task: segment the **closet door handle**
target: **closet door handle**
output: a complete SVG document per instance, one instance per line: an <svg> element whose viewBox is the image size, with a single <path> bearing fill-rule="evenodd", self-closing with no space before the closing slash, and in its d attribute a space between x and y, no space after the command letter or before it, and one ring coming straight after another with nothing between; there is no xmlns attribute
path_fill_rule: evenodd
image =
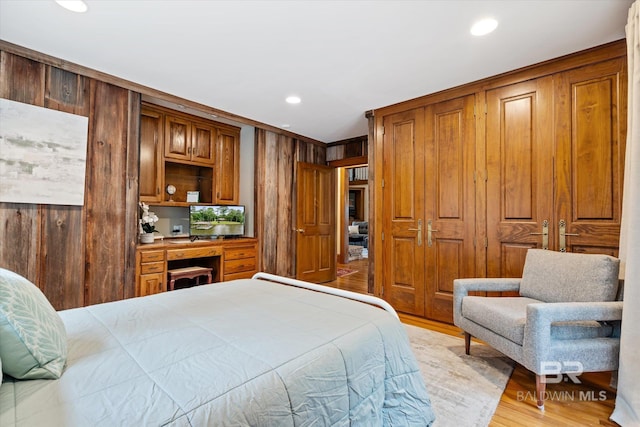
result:
<svg viewBox="0 0 640 427"><path fill-rule="evenodd" d="M579 234L577 233L567 233L566 230L566 222L563 218L559 222L559 246L560 252L566 252L566 236L579 236Z"/></svg>
<svg viewBox="0 0 640 427"><path fill-rule="evenodd" d="M421 246L422 244L422 221L420 218L418 221L418 228L409 228L408 231L417 231L418 233L417 238L417 242L418 246Z"/></svg>
<svg viewBox="0 0 640 427"><path fill-rule="evenodd" d="M542 249L548 250L548 237L549 231L548 224L548 220L544 219L542 225L542 232L538 232L530 233L530 235L542 235Z"/></svg>
<svg viewBox="0 0 640 427"><path fill-rule="evenodd" d="M432 247L432 233L440 231L432 228L432 220L429 219L427 225L427 243L428 247Z"/></svg>

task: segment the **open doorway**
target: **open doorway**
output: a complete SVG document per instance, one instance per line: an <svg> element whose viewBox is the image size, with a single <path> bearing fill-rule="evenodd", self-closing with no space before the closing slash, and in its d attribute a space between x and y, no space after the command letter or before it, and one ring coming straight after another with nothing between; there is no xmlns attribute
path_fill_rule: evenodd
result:
<svg viewBox="0 0 640 427"><path fill-rule="evenodd" d="M368 166L364 165L363 166L351 167L346 168L347 186L347 208L345 221L347 225L348 262L364 259L368 259L369 239L369 209Z"/></svg>
<svg viewBox="0 0 640 427"><path fill-rule="evenodd" d="M337 193L338 198L337 209L337 234L336 239L338 243L337 278L335 286L341 288L358 292L367 293L367 289L369 269L368 260L370 255L369 250L369 195L368 166L364 164L357 164L337 168Z"/></svg>

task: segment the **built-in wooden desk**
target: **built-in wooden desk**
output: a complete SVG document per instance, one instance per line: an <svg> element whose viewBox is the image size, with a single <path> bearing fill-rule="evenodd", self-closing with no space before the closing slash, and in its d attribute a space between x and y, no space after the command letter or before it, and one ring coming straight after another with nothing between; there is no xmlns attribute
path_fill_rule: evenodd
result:
<svg viewBox="0 0 640 427"><path fill-rule="evenodd" d="M136 253L136 297L167 291L167 271L172 270L197 266L211 268L212 282L226 281L241 278L249 278L255 274L258 268L257 249L257 238L235 238L233 239L205 240L196 240L192 242L187 239L166 239L158 243L146 244L139 244Z"/></svg>

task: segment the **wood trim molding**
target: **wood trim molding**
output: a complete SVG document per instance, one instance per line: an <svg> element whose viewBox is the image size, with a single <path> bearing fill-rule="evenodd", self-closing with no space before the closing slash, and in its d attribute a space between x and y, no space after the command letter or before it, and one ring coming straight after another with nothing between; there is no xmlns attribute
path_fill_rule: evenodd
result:
<svg viewBox="0 0 640 427"><path fill-rule="evenodd" d="M587 65L609 60L615 57L627 57L626 39L616 41L556 58L507 72L484 79L468 83L444 90L380 108L366 113L379 117L435 103L516 83L526 80L533 79Z"/></svg>
<svg viewBox="0 0 640 427"><path fill-rule="evenodd" d="M353 157L335 160L327 162L327 165L333 167L344 167L353 166L366 165L368 162L368 156L360 156L358 157Z"/></svg>

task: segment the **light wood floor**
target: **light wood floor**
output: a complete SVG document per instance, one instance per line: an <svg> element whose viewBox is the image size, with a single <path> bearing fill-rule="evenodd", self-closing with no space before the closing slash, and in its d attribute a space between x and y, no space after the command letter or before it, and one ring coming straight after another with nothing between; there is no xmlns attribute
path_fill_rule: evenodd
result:
<svg viewBox="0 0 640 427"><path fill-rule="evenodd" d="M544 412L537 409L535 402L535 375L518 364L508 383L489 426L577 426L618 426L608 419L613 410L615 401L615 392L609 385L612 373L585 373L579 377L582 383L563 382L558 384L547 384L547 398ZM364 259L350 262L346 265L339 264L338 266L358 270L357 272L340 278L325 285L366 294L368 261ZM461 330L455 326L431 321L413 316L400 314L401 320L406 323L456 336L461 336Z"/></svg>

